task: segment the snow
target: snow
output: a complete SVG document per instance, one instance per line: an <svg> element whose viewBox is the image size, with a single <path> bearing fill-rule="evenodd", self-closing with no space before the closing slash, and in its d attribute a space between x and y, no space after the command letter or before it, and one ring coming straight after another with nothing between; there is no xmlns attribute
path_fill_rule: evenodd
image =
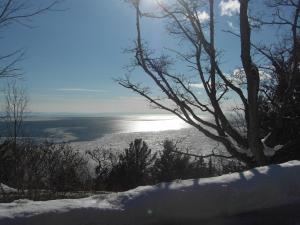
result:
<svg viewBox="0 0 300 225"><path fill-rule="evenodd" d="M272 133L268 133L262 140L261 138L261 141L263 145L264 148L263 149L265 156L271 157L275 155L276 151L277 151L283 148L285 146L283 145L277 145L273 147L270 147L266 145L266 141L269 137L271 134Z"/></svg>
<svg viewBox="0 0 300 225"><path fill-rule="evenodd" d="M270 157L274 156L275 154L274 148L269 147L265 145L264 144L264 148L263 151L265 156Z"/></svg>
<svg viewBox="0 0 300 225"><path fill-rule="evenodd" d="M277 151L283 148L285 146L283 145L277 145L275 146L274 147L274 151Z"/></svg>
<svg viewBox="0 0 300 225"><path fill-rule="evenodd" d="M39 202L35 202L27 200L20 200L9 203L0 204L0 224L7 225L21 224L40 225L81 225L85 224L94 225L108 225L151 224L169 222L179 222L195 221L207 218L214 218L220 216L226 216L268 208L287 205L293 203L300 203L300 161L291 161L286 163L277 165L273 165L257 168L241 173L235 173L212 178L184 180L177 180L170 183L163 183L153 186L143 186L126 192L92 196L88 198L71 200L70 199Z"/></svg>
<svg viewBox="0 0 300 225"><path fill-rule="evenodd" d="M4 184L0 183L0 193L13 193L17 192L17 190L8 186Z"/></svg>
<svg viewBox="0 0 300 225"><path fill-rule="evenodd" d="M229 137L225 137L232 143L234 143L235 149L240 153L245 154L249 157L253 157L253 153L251 152L250 148L246 148L248 149L240 147L237 143L232 137L228 136Z"/></svg>

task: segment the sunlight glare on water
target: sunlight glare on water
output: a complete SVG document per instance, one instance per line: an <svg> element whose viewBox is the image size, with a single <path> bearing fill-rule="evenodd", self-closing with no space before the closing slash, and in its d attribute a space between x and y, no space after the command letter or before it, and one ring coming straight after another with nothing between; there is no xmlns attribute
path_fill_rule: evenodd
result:
<svg viewBox="0 0 300 225"><path fill-rule="evenodd" d="M170 130L177 130L190 127L190 126L180 119L174 116L167 115L163 115L159 116L155 115L156 116L144 116L140 119L136 118L135 122L130 124L128 128L132 132L154 132Z"/></svg>

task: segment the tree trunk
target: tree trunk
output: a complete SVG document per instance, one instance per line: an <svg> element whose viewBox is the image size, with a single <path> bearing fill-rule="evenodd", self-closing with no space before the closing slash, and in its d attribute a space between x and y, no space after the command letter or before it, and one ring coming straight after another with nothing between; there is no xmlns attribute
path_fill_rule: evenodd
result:
<svg viewBox="0 0 300 225"><path fill-rule="evenodd" d="M258 95L260 79L259 76L259 71L257 67L253 62L251 58L251 31L248 19L248 0L240 0L240 23L241 45L241 57L244 70L247 80L248 102L248 115L245 116L248 120L248 139L249 147L258 165L262 165L266 164L266 158L263 152L263 147L260 138L260 128L259 124L258 107Z"/></svg>

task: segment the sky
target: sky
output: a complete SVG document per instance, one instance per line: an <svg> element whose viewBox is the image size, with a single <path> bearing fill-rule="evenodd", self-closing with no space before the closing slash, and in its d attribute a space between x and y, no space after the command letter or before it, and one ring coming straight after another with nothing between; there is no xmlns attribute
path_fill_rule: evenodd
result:
<svg viewBox="0 0 300 225"><path fill-rule="evenodd" d="M26 54L20 65L24 72L23 79L18 83L26 88L30 102L29 106L31 112L67 112L78 113L155 112L144 99L117 84L113 79L124 76L128 72L126 68L130 63L133 56L124 51L132 45L135 37L135 17L134 10L122 0L66 0L56 7L65 10L45 13L34 18L29 22L33 29L16 24L3 31L1 43L2 52L9 52L21 48L26 50ZM143 21L143 36L152 46L159 51L165 47L176 48L179 41L169 37L164 28L165 24L160 21ZM238 13L238 0L217 1L216 13L218 30L227 29L237 30L238 25L234 16ZM224 32L217 36L217 40L226 53L224 57L222 66L226 71L230 71L239 65L239 45L236 38ZM138 80L147 82L142 72L138 70L132 73ZM153 6L153 0L142 0L145 8L150 10ZM207 12L203 11L198 14L205 21L209 18ZM5 80L0 80L1 84L5 86Z"/></svg>

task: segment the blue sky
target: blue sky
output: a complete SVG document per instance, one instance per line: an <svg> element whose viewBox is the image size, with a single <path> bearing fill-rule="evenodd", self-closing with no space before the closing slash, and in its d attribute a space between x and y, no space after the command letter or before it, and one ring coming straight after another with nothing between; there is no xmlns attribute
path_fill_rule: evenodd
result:
<svg viewBox="0 0 300 225"><path fill-rule="evenodd" d="M135 37L135 17L133 9L121 0L65 0L59 7L68 9L62 12L49 12L34 18L31 23L35 28L31 29L18 25L14 25L4 32L1 44L2 51L7 52L21 48L26 49L26 56L20 64L25 72L23 81L19 81L26 87L30 100L30 110L34 112L72 112L76 113L119 112L152 112L145 100L120 86L114 82L113 78L122 76L127 72L125 68L130 62L132 55L124 53L124 49L130 47ZM164 46L172 48L177 47L177 42L169 37L164 29L164 24L159 21L144 21L143 28L143 35L156 49L161 50ZM226 57L223 58L223 67L227 72L238 66L239 46L236 38L224 33L219 33L217 40L226 52ZM233 16L236 12L236 0L229 0L225 6L217 5L217 25L219 29L237 29L238 25ZM143 81L143 74L139 71L135 71L134 76ZM144 0L147 7L151 7L151 0ZM205 20L205 12L203 15Z"/></svg>

